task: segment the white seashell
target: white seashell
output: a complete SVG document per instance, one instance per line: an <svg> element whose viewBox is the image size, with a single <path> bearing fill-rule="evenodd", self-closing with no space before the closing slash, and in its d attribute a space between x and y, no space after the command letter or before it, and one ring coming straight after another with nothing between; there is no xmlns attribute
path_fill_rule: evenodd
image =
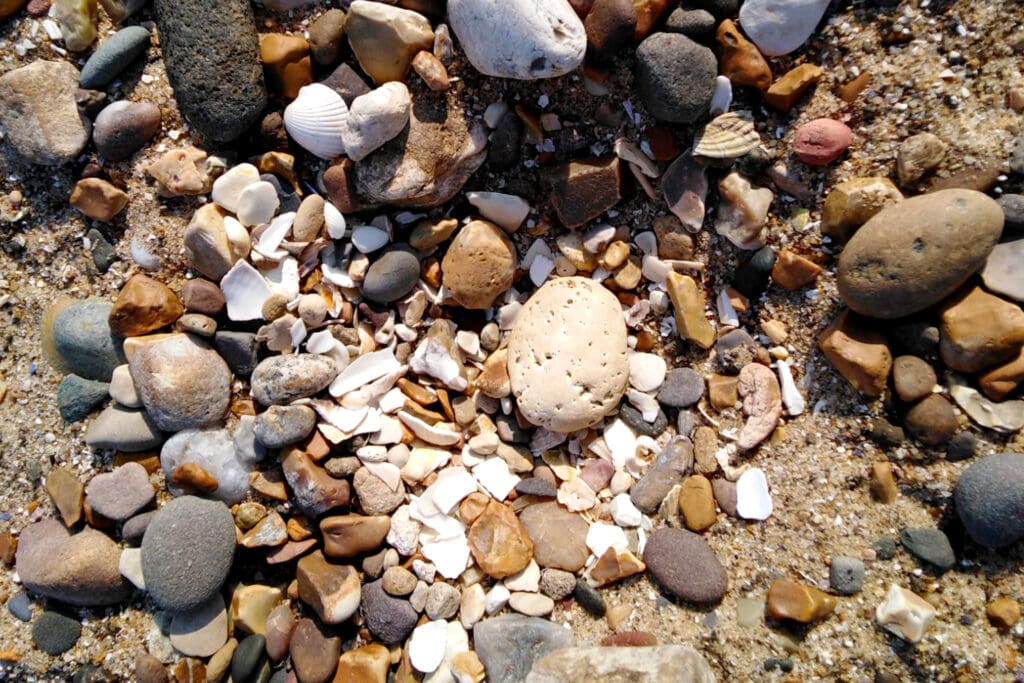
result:
<svg viewBox="0 0 1024 683"><path fill-rule="evenodd" d="M520 481L520 477L511 472L506 462L496 455L487 459L482 463L473 468L473 475L482 487L498 500L504 500Z"/></svg>
<svg viewBox="0 0 1024 683"><path fill-rule="evenodd" d="M476 481L473 476L462 467L452 467L439 472L436 480L429 488L431 500L441 513L448 514L467 496L477 490Z"/></svg>
<svg viewBox="0 0 1024 683"><path fill-rule="evenodd" d="M346 229L346 222L344 217L340 211L330 202L325 202L324 207L324 218L328 234L331 239L343 239Z"/></svg>
<svg viewBox="0 0 1024 683"><path fill-rule="evenodd" d="M513 232L517 230L525 219L529 212L530 206L528 202L518 196L494 192L469 192L466 196L469 202L477 208L481 215L498 225L507 232Z"/></svg>
<svg viewBox="0 0 1024 683"><path fill-rule="evenodd" d="M354 228L351 238L352 243L358 251L365 254L369 254L383 247L389 243L390 238L387 232L376 227L365 225L361 225Z"/></svg>
<svg viewBox="0 0 1024 683"><path fill-rule="evenodd" d="M130 250L132 258L139 267L145 270L155 270L159 268L161 264L159 257L154 254L147 243L147 238L137 234L132 240Z"/></svg>
<svg viewBox="0 0 1024 683"><path fill-rule="evenodd" d="M451 446L457 444L462 438L461 432L456 432L447 430L435 425L431 425L424 421L406 412L400 412L397 417L413 432L415 436L428 443L440 446Z"/></svg>
<svg viewBox="0 0 1024 683"><path fill-rule="evenodd" d="M348 113L348 108L341 96L330 88L321 84L314 83L301 88L296 99L285 108L284 121L287 132L299 145L321 159L330 160L338 157L346 153L342 133Z"/></svg>
<svg viewBox="0 0 1024 683"><path fill-rule="evenodd" d="M803 413L806 407L806 403L802 395L799 391L794 381L791 371L787 362L783 360L778 360L776 365L777 373L779 378L782 397L783 402L789 415L794 416Z"/></svg>
<svg viewBox="0 0 1024 683"><path fill-rule="evenodd" d="M336 377L329 388L330 394L335 397L342 396L401 368L391 349L382 350L361 355Z"/></svg>
<svg viewBox="0 0 1024 683"><path fill-rule="evenodd" d="M732 102L732 90L731 81L726 77L721 75L716 78L715 87L710 106L710 113L713 117L727 112Z"/></svg>
<svg viewBox="0 0 1024 683"><path fill-rule="evenodd" d="M281 244L288 232L291 228L296 214L293 212L288 212L274 218L270 221L269 227L262 231L257 242L254 246L255 250L266 257L271 258Z"/></svg>
<svg viewBox="0 0 1024 683"><path fill-rule="evenodd" d="M628 548L628 541L623 529L615 525L602 522L595 522L589 527L585 542L587 546L596 557L600 557L610 548Z"/></svg>
<svg viewBox="0 0 1024 683"><path fill-rule="evenodd" d="M751 468L744 472L736 482L737 508L737 514L744 519L763 521L771 515L773 510L772 500L764 472L758 468Z"/></svg>
<svg viewBox="0 0 1024 683"><path fill-rule="evenodd" d="M634 236L634 242L643 255L657 255L657 239L655 233L651 231L645 231Z"/></svg>
<svg viewBox="0 0 1024 683"><path fill-rule="evenodd" d="M274 268L262 272L274 294L279 294L289 301L295 300L299 296L300 281L298 270L298 263L293 257L286 257Z"/></svg>
<svg viewBox="0 0 1024 683"><path fill-rule="evenodd" d="M638 147L633 143L623 138L617 138L614 144L614 148L616 156L623 160L637 165L645 176L655 178L660 175L660 170L656 164Z"/></svg>
<svg viewBox="0 0 1024 683"><path fill-rule="evenodd" d="M709 122L700 132L697 136L693 155L719 159L734 159L743 156L758 146L761 140L752 122L735 113L731 112L719 116Z"/></svg>
<svg viewBox="0 0 1024 683"><path fill-rule="evenodd" d="M262 319L262 308L265 302L272 294L270 286L260 273L254 267L244 260L240 260L225 274L221 281L220 286L226 300L228 316L232 321L241 321Z"/></svg>

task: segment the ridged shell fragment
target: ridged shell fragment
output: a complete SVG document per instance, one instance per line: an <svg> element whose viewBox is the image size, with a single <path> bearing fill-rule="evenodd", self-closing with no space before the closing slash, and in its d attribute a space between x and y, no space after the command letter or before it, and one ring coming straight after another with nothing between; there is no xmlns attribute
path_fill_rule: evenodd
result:
<svg viewBox="0 0 1024 683"><path fill-rule="evenodd" d="M733 159L743 156L758 146L761 141L753 123L734 112L730 112L721 115L710 121L698 135L694 155L708 158L721 159Z"/></svg>
<svg viewBox="0 0 1024 683"><path fill-rule="evenodd" d="M289 135L303 148L322 159L331 160L345 154L345 146L342 135L348 115L348 108L341 96L330 88L321 84L312 84L301 88L297 98L286 107L284 114L285 127Z"/></svg>

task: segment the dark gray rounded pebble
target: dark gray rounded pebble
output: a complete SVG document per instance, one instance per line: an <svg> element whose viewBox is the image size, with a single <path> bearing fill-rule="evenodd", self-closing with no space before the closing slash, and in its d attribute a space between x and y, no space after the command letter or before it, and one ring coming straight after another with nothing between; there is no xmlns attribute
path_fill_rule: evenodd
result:
<svg viewBox="0 0 1024 683"><path fill-rule="evenodd" d="M557 490L554 484L547 480L537 477L522 479L517 483L516 488L517 493L521 495L529 495L546 498L554 498L557 494Z"/></svg>
<svg viewBox="0 0 1024 683"><path fill-rule="evenodd" d="M738 13L740 4L739 0L696 0L690 4L694 7L706 10L712 14L718 20L735 17Z"/></svg>
<svg viewBox="0 0 1024 683"><path fill-rule="evenodd" d="M416 253L406 247L398 246L385 252L368 268L362 288L363 295L369 300L379 304L391 303L409 294L415 286L420 276L420 263Z"/></svg>
<svg viewBox="0 0 1024 683"><path fill-rule="evenodd" d="M714 552L702 537L687 530L664 527L656 530L649 538L644 550L643 559L650 574L662 588L675 597L688 602L706 604L719 602L725 594L728 586L727 574Z"/></svg>
<svg viewBox="0 0 1024 683"><path fill-rule="evenodd" d="M573 592L573 596L583 609L593 616L600 618L605 616L606 612L606 605L600 593L583 579L578 579Z"/></svg>
<svg viewBox="0 0 1024 683"><path fill-rule="evenodd" d="M343 62L326 78L319 82L332 89L340 95L350 108L355 98L370 92L370 88L359 74L348 64Z"/></svg>
<svg viewBox="0 0 1024 683"><path fill-rule="evenodd" d="M866 430L869 437L879 445L889 447L898 445L904 442L906 439L905 433L902 427L894 425L883 417L877 417L872 420L869 428Z"/></svg>
<svg viewBox="0 0 1024 683"><path fill-rule="evenodd" d="M708 10L698 9L690 9L676 8L669 16L665 24L665 31L682 34L691 37L703 36L714 30L716 23L715 18Z"/></svg>
<svg viewBox="0 0 1024 683"><path fill-rule="evenodd" d="M227 331L217 331L214 337L214 346L234 374L241 377L249 377L259 362L258 353L258 345L255 334L247 332Z"/></svg>
<svg viewBox="0 0 1024 683"><path fill-rule="evenodd" d="M109 382L114 368L126 362L122 350L122 342L111 333L108 320L113 303L100 299L89 299L69 304L57 313L53 321L52 334L56 350L71 371L87 379Z"/></svg>
<svg viewBox="0 0 1024 683"><path fill-rule="evenodd" d="M7 601L7 609L12 615L21 621L26 623L32 620L32 603L26 591L20 591Z"/></svg>
<svg viewBox="0 0 1024 683"><path fill-rule="evenodd" d="M669 370L663 383L659 389L656 398L658 402L669 407L682 408L689 407L696 404L703 395L705 390L705 384L703 376L691 368L686 367Z"/></svg>
<svg viewBox="0 0 1024 683"><path fill-rule="evenodd" d="M38 649L51 655L59 655L71 649L77 642L81 634L81 623L77 620L54 611L44 611L35 621L32 626L32 639Z"/></svg>
<svg viewBox="0 0 1024 683"><path fill-rule="evenodd" d="M94 228L87 231L87 238L91 245L93 261L97 269L101 273L106 273L113 263L117 261L118 257L115 249L102 233Z"/></svg>
<svg viewBox="0 0 1024 683"><path fill-rule="evenodd" d="M748 332L742 328L738 328L720 336L715 345L716 357L716 364L720 372L728 374L738 374L742 367L754 361L757 349L757 344Z"/></svg>
<svg viewBox="0 0 1024 683"><path fill-rule="evenodd" d="M865 563L858 558L839 556L831 559L829 574L831 588L838 593L845 595L852 595L862 590L865 574Z"/></svg>
<svg viewBox="0 0 1024 683"><path fill-rule="evenodd" d="M969 459L975 456L979 448L979 439L973 434L969 432L961 432L953 437L947 445L947 450L946 457L948 461L955 462Z"/></svg>
<svg viewBox="0 0 1024 683"><path fill-rule="evenodd" d="M121 531L121 536L123 541L133 546L141 545L146 529L158 511L152 510L134 516L125 522Z"/></svg>
<svg viewBox="0 0 1024 683"><path fill-rule="evenodd" d="M872 542L871 547L875 552L878 559L887 560L891 559L895 556L896 550L896 545L895 540L889 537L881 537Z"/></svg>
<svg viewBox="0 0 1024 683"><path fill-rule="evenodd" d="M946 534L937 529L929 528L904 528L900 534L900 542L909 553L918 559L944 570L952 568L956 561L956 557Z"/></svg>
<svg viewBox="0 0 1024 683"><path fill-rule="evenodd" d="M285 669L279 669L272 674L267 683L285 683L288 679L288 671Z"/></svg>
<svg viewBox="0 0 1024 683"><path fill-rule="evenodd" d="M383 643L389 645L403 642L416 625L418 618L418 614L408 601L390 596L384 590L380 580L363 585L361 596L361 610L367 627L373 635Z"/></svg>
<svg viewBox="0 0 1024 683"><path fill-rule="evenodd" d="M104 108L95 119L93 130L93 140L100 154L110 161L119 161L127 159L144 146L160 129L160 109L150 102L138 102L118 101Z"/></svg>
<svg viewBox="0 0 1024 683"><path fill-rule="evenodd" d="M647 422L644 418L641 412L629 403L624 403L620 406L619 413L619 417L636 432L640 434L656 438L664 432L668 425L668 421L667 417L663 411L659 409L658 413L653 423Z"/></svg>
<svg viewBox="0 0 1024 683"><path fill-rule="evenodd" d="M516 165L519 161L523 131L523 125L517 114L513 111L509 111L503 116L495 130L490 134L487 152L487 166L494 171L503 171Z"/></svg>
<svg viewBox="0 0 1024 683"><path fill-rule="evenodd" d="M187 611L202 605L220 590L232 565L236 541L235 525L230 510L222 502L202 499L194 496L184 496L171 501L158 510L145 532L142 544L142 569L147 591L161 607L174 611Z"/></svg>
<svg viewBox="0 0 1024 683"><path fill-rule="evenodd" d="M107 103L107 94L101 91L79 88L76 93L76 102L79 112L91 120L94 119ZM82 177L88 177L83 171Z"/></svg>
<svg viewBox="0 0 1024 683"><path fill-rule="evenodd" d="M1020 234L1024 233L1024 195L1016 194L1006 194L1001 196L996 200L1002 209L1004 214L1004 234Z"/></svg>
<svg viewBox="0 0 1024 683"><path fill-rule="evenodd" d="M112 81L127 67L146 51L150 44L150 32L141 26L128 26L113 33L94 51L82 69L79 80L82 88L95 89L104 87Z"/></svg>
<svg viewBox="0 0 1024 683"><path fill-rule="evenodd" d="M766 290L777 258L774 250L770 247L766 246L755 252L752 257L738 268L733 278L733 287L752 300L756 299Z"/></svg>
<svg viewBox="0 0 1024 683"><path fill-rule="evenodd" d="M107 383L82 378L77 375L65 375L58 388L57 395L58 408L62 418L68 423L75 423L87 417L93 409L109 398L109 387Z"/></svg>
<svg viewBox="0 0 1024 683"><path fill-rule="evenodd" d="M105 671L102 668L92 664L85 664L79 669L71 679L71 683L112 683L114 679Z"/></svg>
<svg viewBox="0 0 1024 683"><path fill-rule="evenodd" d="M714 53L709 49L680 34L660 32L647 37L637 48L637 87L640 98L650 113L660 120L676 123L692 123L707 116L714 91L718 67Z"/></svg>
<svg viewBox="0 0 1024 683"><path fill-rule="evenodd" d="M998 547L1012 544L1024 538L1024 453L1005 453L987 456L973 463L963 472L954 493L954 500L959 517L971 538L979 544L990 547Z"/></svg>
<svg viewBox="0 0 1024 683"><path fill-rule="evenodd" d="M252 8L248 0L220 0L214 4L207 0L154 0L154 9L166 71L182 113L198 134L215 142L228 142L238 137L256 121L265 108L267 99L262 66L259 58L257 30Z"/></svg>
<svg viewBox="0 0 1024 683"><path fill-rule="evenodd" d="M231 662L231 676L232 680L240 683L251 679L259 670L265 659L265 652L266 640L264 636L254 634L243 639L235 649Z"/></svg>

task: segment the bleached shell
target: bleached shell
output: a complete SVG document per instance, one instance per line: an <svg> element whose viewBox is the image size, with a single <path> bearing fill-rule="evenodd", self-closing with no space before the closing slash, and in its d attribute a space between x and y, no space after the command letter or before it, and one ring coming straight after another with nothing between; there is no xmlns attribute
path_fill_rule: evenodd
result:
<svg viewBox="0 0 1024 683"><path fill-rule="evenodd" d="M745 155L760 144L760 138L752 122L743 118L734 112L730 112L717 117L708 123L698 135L694 155L718 159L733 159Z"/></svg>
<svg viewBox="0 0 1024 683"><path fill-rule="evenodd" d="M324 218L328 234L331 239L343 239L346 229L346 222L342 213L330 202L325 202L324 207Z"/></svg>
<svg viewBox="0 0 1024 683"><path fill-rule="evenodd" d="M285 108L284 121L288 134L303 148L322 159L329 160L339 157L346 152L342 134L348 114L348 108L341 96L330 88L321 84L311 84L300 89L298 97Z"/></svg>

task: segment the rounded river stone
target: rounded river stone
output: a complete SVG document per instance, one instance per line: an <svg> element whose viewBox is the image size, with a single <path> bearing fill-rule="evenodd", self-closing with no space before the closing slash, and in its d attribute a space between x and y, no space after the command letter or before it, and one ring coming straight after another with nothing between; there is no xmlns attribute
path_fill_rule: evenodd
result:
<svg viewBox="0 0 1024 683"><path fill-rule="evenodd" d="M963 472L954 492L954 500L959 517L971 538L981 545L995 547L1010 545L1024 538L1024 454L1013 453L991 455L973 463Z"/></svg>
<svg viewBox="0 0 1024 683"><path fill-rule="evenodd" d="M715 603L722 599L727 589L728 579L726 572L711 548L701 536L686 530L667 528L657 529L649 538L644 550L643 559L650 573L660 586L673 596L689 602L704 604Z"/></svg>
<svg viewBox="0 0 1024 683"><path fill-rule="evenodd" d="M160 509L147 527L142 543L142 568L147 592L163 608L174 611L192 610L204 603L220 590L232 565L236 541L235 525L230 510L221 502L202 499L194 496L184 496L171 501Z"/></svg>
<svg viewBox="0 0 1024 683"><path fill-rule="evenodd" d="M611 292L589 278L567 277L550 281L537 290L517 315L509 340L508 351L508 370L513 393L524 416L532 423L560 433L567 433L592 426L616 408L628 385L629 370L626 327L619 302Z"/></svg>
<svg viewBox="0 0 1024 683"><path fill-rule="evenodd" d="M976 190L950 189L914 197L884 208L854 234L839 257L837 279L840 296L852 310L868 316L887 319L903 317L923 310L943 300L983 266L1001 234L1004 221L1003 212L994 200Z"/></svg>

